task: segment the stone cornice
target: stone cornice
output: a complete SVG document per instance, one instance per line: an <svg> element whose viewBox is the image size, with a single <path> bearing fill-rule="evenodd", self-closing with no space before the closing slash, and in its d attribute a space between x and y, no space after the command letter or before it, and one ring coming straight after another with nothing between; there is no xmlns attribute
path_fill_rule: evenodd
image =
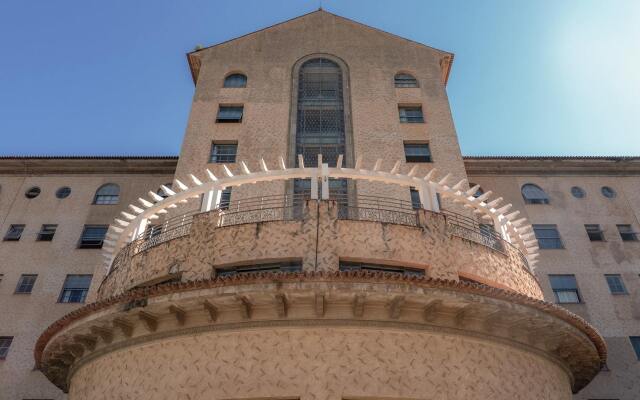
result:
<svg viewBox="0 0 640 400"><path fill-rule="evenodd" d="M640 157L518 157L514 156L494 157L467 157L463 158L468 176L503 175L513 175L520 176L524 175L547 176L573 175L610 176L635 176L640 175Z"/></svg>
<svg viewBox="0 0 640 400"><path fill-rule="evenodd" d="M93 174L151 174L174 175L178 157L161 157L124 156L122 157L0 157L0 175L14 175L18 176L64 174L78 175Z"/></svg>

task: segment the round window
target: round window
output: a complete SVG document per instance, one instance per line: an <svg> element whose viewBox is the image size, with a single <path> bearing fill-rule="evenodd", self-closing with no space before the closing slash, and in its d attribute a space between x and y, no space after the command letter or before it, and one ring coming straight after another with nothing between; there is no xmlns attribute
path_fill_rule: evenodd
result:
<svg viewBox="0 0 640 400"><path fill-rule="evenodd" d="M41 192L41 189L38 187L32 187L25 192L25 196L30 199L36 198Z"/></svg>
<svg viewBox="0 0 640 400"><path fill-rule="evenodd" d="M576 198L584 198L586 194L586 193L583 188L576 186L575 186L571 188L571 191L572 195Z"/></svg>
<svg viewBox="0 0 640 400"><path fill-rule="evenodd" d="M58 199L62 199L66 198L70 195L71 191L72 190L68 187L60 187L56 192L56 196Z"/></svg>
<svg viewBox="0 0 640 400"><path fill-rule="evenodd" d="M610 187L606 186L603 186L601 189L602 195L608 198L612 198L616 197L616 193L615 190Z"/></svg>

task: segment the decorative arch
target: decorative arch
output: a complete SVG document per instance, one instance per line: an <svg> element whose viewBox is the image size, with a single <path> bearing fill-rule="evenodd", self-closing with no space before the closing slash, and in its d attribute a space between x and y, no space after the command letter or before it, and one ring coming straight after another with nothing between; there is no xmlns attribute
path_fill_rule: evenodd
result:
<svg viewBox="0 0 640 400"><path fill-rule="evenodd" d="M526 204L549 204L549 198L546 192L542 188L535 184L531 183L525 183L521 188L521 193L524 200Z"/></svg>
<svg viewBox="0 0 640 400"><path fill-rule="evenodd" d="M343 168L343 155L338 156L337 166L333 168L323 162L321 153L318 157L318 166L306 167L302 155L298 155L299 166L295 168L287 168L283 157L279 157L279 169L270 170L263 158L259 161L260 171L252 172L244 161L239 162L241 173L233 173L227 165L223 165L225 177L217 177L209 169L205 170L209 180L204 182L193 174L189 175L194 186L190 187L178 180L174 180L174 189L162 186L166 199L150 190L151 201L139 197L139 205L129 204L130 210L121 212L122 218L116 218L115 223L110 226L104 248L105 263L110 266L117 252L146 229L148 223L172 209L182 207L192 198L202 198L201 211L206 212L218 208L223 190L237 186L262 182L286 181L296 179L309 179L311 183L311 199L329 199L329 179L342 179L363 180L397 185L409 188L414 186L418 191L424 209L439 212L438 197L449 198L454 202L462 205L481 217L492 221L504 240L513 244L525 255L531 267L536 263L538 247L532 227L525 218L518 218L519 211L508 212L512 208L512 204L501 205L502 197L487 201L493 192L489 191L477 197L473 196L478 189L478 185L466 190L468 180L464 179L450 186L451 173L439 179L435 168L422 178L416 176L417 165L405 174L400 173L401 160L397 161L389 172L381 171L382 160L378 159L371 169L363 169L361 157L356 160L354 168Z"/></svg>
<svg viewBox="0 0 640 400"><path fill-rule="evenodd" d="M94 196L93 204L100 205L114 205L119 203L120 188L118 184L112 183L107 183L98 188Z"/></svg>

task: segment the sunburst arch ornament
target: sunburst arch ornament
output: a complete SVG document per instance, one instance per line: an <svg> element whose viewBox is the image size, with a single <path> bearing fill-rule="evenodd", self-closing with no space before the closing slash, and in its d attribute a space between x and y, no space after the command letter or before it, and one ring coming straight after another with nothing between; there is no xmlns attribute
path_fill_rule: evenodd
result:
<svg viewBox="0 0 640 400"><path fill-rule="evenodd" d="M470 209L481 218L493 221L494 227L504 240L516 246L525 256L530 266L534 266L537 260L539 250L532 227L525 218L518 218L520 211L511 211L512 204L501 205L503 198L499 197L489 200L493 192L488 191L477 197L473 196L481 186L477 185L466 190L467 180L462 180L449 187L452 174L448 173L438 180L437 171L434 167L423 177L416 177L418 165L414 166L405 174L400 173L401 161L396 161L390 172L382 171L382 159L377 159L372 169L364 169L362 157L357 158L354 168L343 168L343 155L339 155L335 168L322 161L322 155L318 154L318 167L305 167L302 155L298 155L298 168L287 168L283 157L279 157L279 168L270 170L263 158L259 160L260 171L252 172L244 161L239 162L241 173L235 174L223 163L224 177L217 177L209 169L205 170L208 179L204 182L193 174L188 175L193 184L191 188L176 178L172 187L160 186L166 197L161 196L153 191L148 192L151 199L138 198L140 205L129 204L129 210L121 212L122 218L116 218L110 226L104 241L103 254L108 274L114 258L123 247L144 232L149 222L158 218L170 210L184 206L189 199L202 197L201 212L207 212L216 209L220 201L220 196L223 189L242 185L296 179L311 179L311 199L329 199L329 178L362 180L417 188L424 209L435 212L439 212L438 194Z"/></svg>

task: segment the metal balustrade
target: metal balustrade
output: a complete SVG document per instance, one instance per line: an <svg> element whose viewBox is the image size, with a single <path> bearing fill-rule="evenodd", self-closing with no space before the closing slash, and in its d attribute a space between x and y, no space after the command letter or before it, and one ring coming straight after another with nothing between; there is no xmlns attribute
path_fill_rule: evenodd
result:
<svg viewBox="0 0 640 400"><path fill-rule="evenodd" d="M483 245L499 252L506 253L504 241L501 237L495 230L492 225L479 223L476 219L463 215L449 211L441 210L441 214L445 216L447 223L447 229L450 234Z"/></svg>

